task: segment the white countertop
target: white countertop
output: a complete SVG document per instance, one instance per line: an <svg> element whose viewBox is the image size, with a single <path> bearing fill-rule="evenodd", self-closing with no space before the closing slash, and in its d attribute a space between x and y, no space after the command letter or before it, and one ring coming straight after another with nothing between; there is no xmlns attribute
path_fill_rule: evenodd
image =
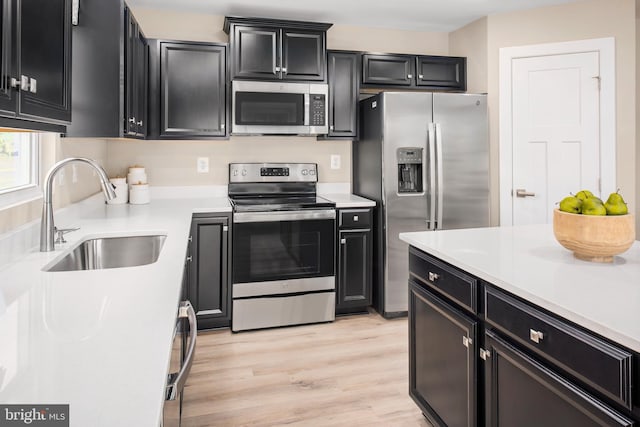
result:
<svg viewBox="0 0 640 427"><path fill-rule="evenodd" d="M427 232L401 233L400 238L411 245L460 268L498 287L510 292L635 351L640 353L640 242L636 242L627 252L615 257L611 265L578 260L555 240L551 225L536 225Z"/></svg>
<svg viewBox="0 0 640 427"><path fill-rule="evenodd" d="M348 193L321 193L318 195L336 203L336 208L350 208L369 207L373 207L376 205L375 201L370 200L363 197Z"/></svg>
<svg viewBox="0 0 640 427"><path fill-rule="evenodd" d="M110 426L124 425L157 427L163 403L166 377L182 281L183 268L192 213L231 211L227 198L173 199L154 200L148 205L105 205L100 194L84 201L75 208L54 212L56 224L61 227L80 226L80 230L66 235L68 243L61 246L54 252L40 253L36 249L0 268L0 402L30 404L70 404L70 426ZM167 237L157 263L137 267L68 272L42 272L42 267L59 257L79 241L92 236L149 234L166 233Z"/></svg>

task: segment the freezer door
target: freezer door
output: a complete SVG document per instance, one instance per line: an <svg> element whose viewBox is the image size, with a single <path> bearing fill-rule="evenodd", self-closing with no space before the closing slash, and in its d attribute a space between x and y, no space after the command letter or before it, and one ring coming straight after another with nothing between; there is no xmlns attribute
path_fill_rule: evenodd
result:
<svg viewBox="0 0 640 427"><path fill-rule="evenodd" d="M433 120L435 124L436 141L437 185L437 213L438 229L451 229L489 226L489 151L487 105L486 95L435 93L433 97Z"/></svg>
<svg viewBox="0 0 640 427"><path fill-rule="evenodd" d="M408 245L400 240L398 236L401 232L422 231L428 230L427 217L428 208L427 203L429 184L427 177L427 146L428 128L432 114L432 93L397 93L383 93L383 167L384 197L386 220L386 256L384 312L389 314L408 311ZM403 172L398 170L398 149L402 147L413 147L422 149L422 187L424 191L413 193L399 193L399 175Z"/></svg>

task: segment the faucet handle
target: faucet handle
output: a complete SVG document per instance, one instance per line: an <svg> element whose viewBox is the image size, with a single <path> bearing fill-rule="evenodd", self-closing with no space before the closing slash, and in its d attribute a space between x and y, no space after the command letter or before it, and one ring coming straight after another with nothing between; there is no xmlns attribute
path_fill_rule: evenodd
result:
<svg viewBox="0 0 640 427"><path fill-rule="evenodd" d="M56 227L54 227L54 231L57 235L57 237L55 241L55 243L66 243L68 242L64 239L64 235L70 232L76 231L80 229L80 227L69 228L65 229L59 229Z"/></svg>

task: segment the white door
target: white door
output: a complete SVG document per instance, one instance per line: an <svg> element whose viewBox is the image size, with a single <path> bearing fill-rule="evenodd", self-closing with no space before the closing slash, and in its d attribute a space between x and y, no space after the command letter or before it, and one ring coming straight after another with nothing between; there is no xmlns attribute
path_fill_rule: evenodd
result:
<svg viewBox="0 0 640 427"><path fill-rule="evenodd" d="M514 225L542 223L551 223L554 205L571 192L575 193L587 188L600 197L600 183L599 56L598 52L579 53L517 58L512 61L512 151L513 183L512 208Z"/></svg>

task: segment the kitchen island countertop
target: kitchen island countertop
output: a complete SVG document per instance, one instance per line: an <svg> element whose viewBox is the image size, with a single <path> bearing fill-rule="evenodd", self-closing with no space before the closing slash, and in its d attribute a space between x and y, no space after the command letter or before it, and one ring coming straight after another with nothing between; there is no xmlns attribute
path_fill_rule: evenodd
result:
<svg viewBox="0 0 640 427"><path fill-rule="evenodd" d="M80 230L65 235L68 243L56 246L55 252L40 253L36 248L0 268L0 402L4 404L70 404L70 426L105 426L128 425L157 427L162 413L167 372L180 293L192 213L230 213L231 208L226 197L187 199L155 199L148 205L106 205L98 194L74 206L54 213L56 224L61 227L80 226ZM65 272L43 272L42 268L54 262L80 241L90 237L138 234L167 234L157 263L135 267Z"/></svg>
<svg viewBox="0 0 640 427"><path fill-rule="evenodd" d="M492 284L630 349L640 353L640 242L636 242L628 251L615 257L612 264L593 263L577 259L554 239L552 225L521 226L401 233L400 238L411 245Z"/></svg>

